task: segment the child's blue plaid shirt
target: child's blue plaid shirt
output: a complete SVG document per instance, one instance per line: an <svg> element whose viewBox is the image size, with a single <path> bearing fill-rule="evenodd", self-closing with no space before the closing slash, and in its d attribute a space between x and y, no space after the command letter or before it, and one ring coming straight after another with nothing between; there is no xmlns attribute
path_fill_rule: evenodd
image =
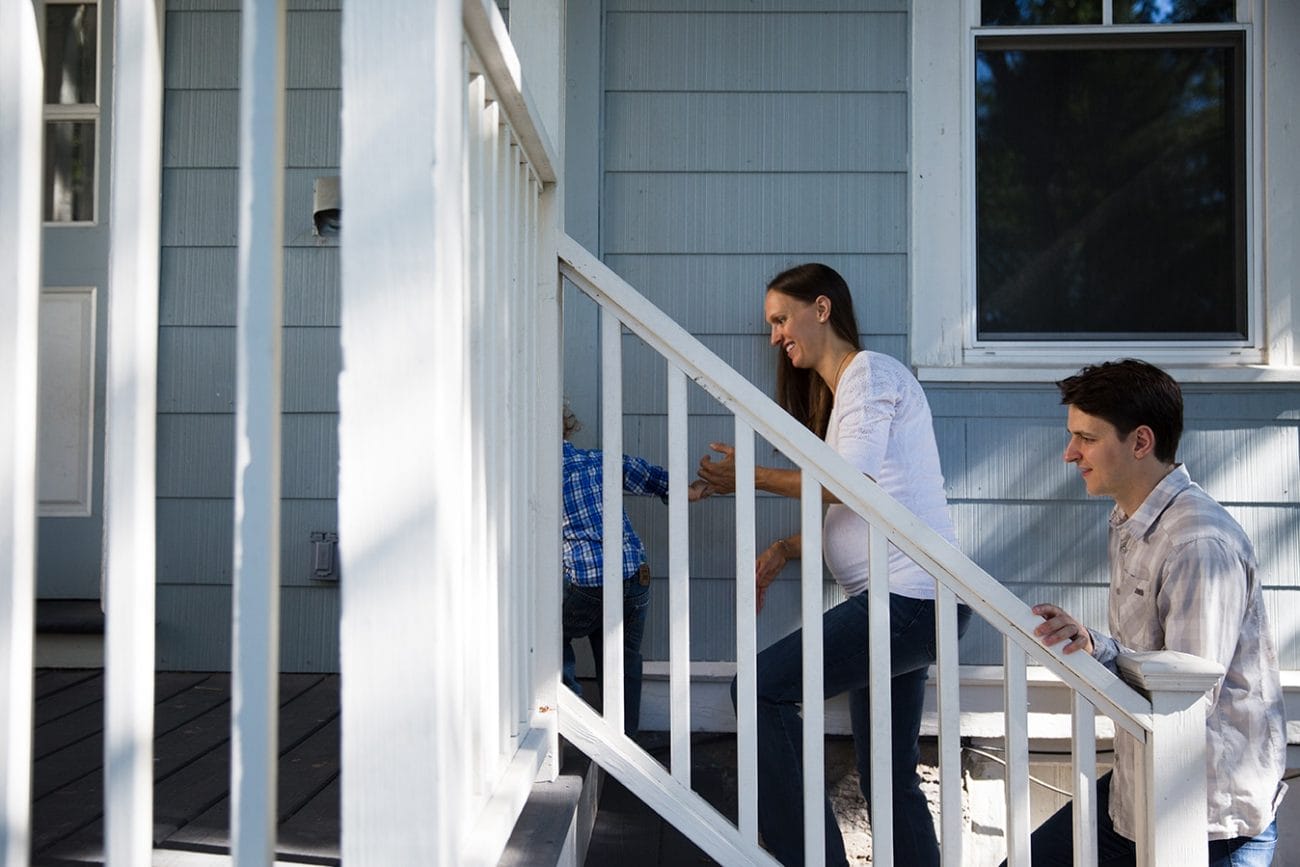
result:
<svg viewBox="0 0 1300 867"><path fill-rule="evenodd" d="M563 564L567 581L580 586L600 586L602 582L602 451L580 449L565 440L563 456ZM668 474L665 470L642 459L623 455L623 489L632 494L666 497L668 493ZM643 545L624 511L623 520L623 576L625 580L634 576L646 559Z"/></svg>

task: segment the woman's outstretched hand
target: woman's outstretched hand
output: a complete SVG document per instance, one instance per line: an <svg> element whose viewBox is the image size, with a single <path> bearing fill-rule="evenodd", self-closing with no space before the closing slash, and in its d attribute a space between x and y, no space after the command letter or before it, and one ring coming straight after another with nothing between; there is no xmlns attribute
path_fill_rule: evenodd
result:
<svg viewBox="0 0 1300 867"><path fill-rule="evenodd" d="M697 476L706 483L713 494L729 494L735 492L735 480L734 449L730 444L711 442L709 445L711 449L722 454L721 458L714 460L707 454L700 459Z"/></svg>

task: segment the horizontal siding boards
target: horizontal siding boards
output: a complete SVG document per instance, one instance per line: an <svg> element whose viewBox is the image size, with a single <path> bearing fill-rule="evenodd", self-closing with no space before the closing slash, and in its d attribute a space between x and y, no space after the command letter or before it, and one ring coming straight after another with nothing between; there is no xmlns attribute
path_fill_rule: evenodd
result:
<svg viewBox="0 0 1300 867"><path fill-rule="evenodd" d="M163 166L169 168L186 167L234 168L238 166L239 142L239 91L233 89L169 90L165 96L163 144Z"/></svg>
<svg viewBox="0 0 1300 867"><path fill-rule="evenodd" d="M238 215L237 211L239 174L237 168L184 168L164 168L163 175L164 198L161 240L163 246L213 247L232 247L237 245ZM284 204L285 210L284 243L288 246L323 246L324 242L313 233L313 182L324 170L317 168L291 168L286 170L284 180ZM332 168L325 173L336 174Z"/></svg>
<svg viewBox="0 0 1300 867"><path fill-rule="evenodd" d="M165 326L235 326L236 320L237 247L164 247L161 252L160 325ZM287 247L284 252L284 301L283 318L286 328L298 326L339 326L339 248L335 246L307 247Z"/></svg>
<svg viewBox="0 0 1300 867"><path fill-rule="evenodd" d="M232 498L169 498L158 498L156 505L157 537L156 559L157 580L159 584L199 584L230 585L232 579L234 506Z"/></svg>
<svg viewBox="0 0 1300 867"><path fill-rule="evenodd" d="M311 89L324 88L341 89L341 11L333 10L291 13L286 16L286 42L285 73L286 87L290 89L306 88Z"/></svg>
<svg viewBox="0 0 1300 867"><path fill-rule="evenodd" d="M602 237L605 254L796 253L806 260L827 253L905 253L907 240L906 213L907 179L904 173L797 173L775 174L718 173L608 173L605 184L605 212Z"/></svg>
<svg viewBox="0 0 1300 867"><path fill-rule="evenodd" d="M234 437L234 416L230 414L169 413L158 415L158 496L163 497L225 498L233 495ZM282 418L282 497L286 499L336 498L338 450L337 435L337 415L333 413L291 413Z"/></svg>
<svg viewBox="0 0 1300 867"><path fill-rule="evenodd" d="M286 96L285 143L285 165L291 167L329 167L335 174L340 161L340 130L338 121L341 109L341 91L336 89L300 89L289 91Z"/></svg>
<svg viewBox="0 0 1300 867"><path fill-rule="evenodd" d="M770 13L774 12L797 13L884 11L906 12L909 6L909 0L605 0L605 9L610 12L725 12Z"/></svg>
<svg viewBox="0 0 1300 867"><path fill-rule="evenodd" d="M907 98L905 93L780 93L618 92L607 95L604 132L613 144L606 152L605 170L611 172L905 172L907 167Z"/></svg>
<svg viewBox="0 0 1300 867"><path fill-rule="evenodd" d="M211 415L189 414L159 414L157 428L157 493L159 497L176 497L225 498L234 497L234 416L230 414Z"/></svg>
<svg viewBox="0 0 1300 867"><path fill-rule="evenodd" d="M235 379L236 329L229 327L161 327L159 335L158 364L158 412L230 413L235 409Z"/></svg>
<svg viewBox="0 0 1300 867"><path fill-rule="evenodd" d="M764 286L780 270L808 261L822 260L843 273L852 289L864 346L907 360L907 5L899 0L783 2L615 0L605 6L600 252L607 264L765 393L774 393L775 360L762 310ZM734 659L734 499L723 496L691 506L692 630L695 659ZM623 336L625 439L627 451L663 463L666 457L666 364L637 337ZM700 387L688 387L691 461L706 453L709 441L733 441L731 415ZM771 592L758 625L760 646L798 626L798 571L788 570ZM647 543L658 590L667 554L667 510L653 499L628 497L627 510ZM796 501L760 494L755 507L759 546L798 528ZM666 654L666 592L655 594L645 650L652 659ZM596 362L589 347L567 353L566 369L585 370ZM762 465L789 465L786 459L760 440L755 455ZM838 586L827 584L827 605L841 598ZM585 408L599 401L569 392Z"/></svg>
<svg viewBox="0 0 1300 867"><path fill-rule="evenodd" d="M908 35L906 14L894 12L854 14L610 13L606 17L606 89L613 91L778 91L782 92L905 91L907 77Z"/></svg>
<svg viewBox="0 0 1300 867"><path fill-rule="evenodd" d="M167 93L164 116L163 163L164 167L219 168L237 168L239 148L238 122L239 90L210 90L172 90ZM285 165L291 167L337 167L339 163L339 131L340 91L331 89L289 90L286 95L285 140Z"/></svg>
<svg viewBox="0 0 1300 867"><path fill-rule="evenodd" d="M238 256L236 247L164 247L161 251L160 278L160 326L234 326L236 321L236 291ZM288 256L286 256L286 282L289 271Z"/></svg>
<svg viewBox="0 0 1300 867"><path fill-rule="evenodd" d="M206 584L227 585L231 583L233 550L233 499L197 499L163 498L157 502L158 539L157 550L157 579L160 584ZM312 532L334 532L337 527L337 501L333 499L290 499L283 502L281 511L280 560L281 582L285 586L333 587L328 583L314 579Z"/></svg>
<svg viewBox="0 0 1300 867"><path fill-rule="evenodd" d="M239 9L212 11L185 11L173 7L167 15L166 53L164 76L165 87L170 90L216 89L237 90L239 86ZM341 88L340 10L332 9L290 11L286 18L286 50L285 65L286 87L290 89Z"/></svg>
<svg viewBox="0 0 1300 867"><path fill-rule="evenodd" d="M781 271L807 261L807 257L759 253L744 255L662 255L610 254L603 257L606 264L692 334L769 334L763 314L763 303L766 284ZM859 327L872 333L906 335L908 324L906 305L907 258L903 253L886 254L828 255L820 259L843 275L850 288Z"/></svg>
<svg viewBox="0 0 1300 867"><path fill-rule="evenodd" d="M964 478L953 478L948 481L959 497L983 500L1012 500L1025 501L1086 499L1087 494L1076 470L1062 461L1062 454L1067 439L1063 421L970 418L965 423L966 461Z"/></svg>
<svg viewBox="0 0 1300 867"><path fill-rule="evenodd" d="M239 85L239 9L218 11L182 11L169 9L166 19L164 86L167 90L190 89L214 89L237 90Z"/></svg>
<svg viewBox="0 0 1300 867"><path fill-rule="evenodd" d="M1240 422L1222 423L1210 429L1193 421L1183 435L1178 457L1187 464L1190 474L1213 496L1225 502L1255 502L1300 503L1300 429L1294 424L1242 427Z"/></svg>
<svg viewBox="0 0 1300 867"><path fill-rule="evenodd" d="M235 341L237 273L240 3L235 0L172 0L167 19L160 328L158 448L159 659L163 667L228 668L233 509ZM284 282L281 579L283 583L281 661L286 670L337 670L337 585L313 581L310 533L337 531L337 379L340 367L338 245L317 239L312 231L312 188L315 177L339 173L340 0L292 0L287 18Z"/></svg>
<svg viewBox="0 0 1300 867"><path fill-rule="evenodd" d="M162 247L177 246L201 247L206 246L233 247L237 245L239 176L237 169L165 168L163 172L163 204L160 231Z"/></svg>
<svg viewBox="0 0 1300 867"><path fill-rule="evenodd" d="M158 410L167 413L229 413L234 411L236 331L234 327L162 327L159 339L159 377ZM337 413L337 380L341 365L341 353L337 328L286 327L282 333L283 392L282 402L285 413Z"/></svg>
<svg viewBox="0 0 1300 867"><path fill-rule="evenodd" d="M242 8L244 0L168 0L167 5L169 12L188 11L238 11ZM288 0L285 7L290 11L324 11L341 9L342 0Z"/></svg>
<svg viewBox="0 0 1300 867"><path fill-rule="evenodd" d="M293 247L284 249L284 297L283 320L285 326L338 326L340 305L339 247L335 246Z"/></svg>
<svg viewBox="0 0 1300 867"><path fill-rule="evenodd" d="M1002 583L1019 593L1021 587L1106 586L1109 580L1106 561L1108 501L1098 500L1073 503L953 503L952 509L961 549L982 568Z"/></svg>
<svg viewBox="0 0 1300 867"><path fill-rule="evenodd" d="M203 585L159 585L157 595L157 664L160 670L197 671L229 670L231 653L231 588L227 586ZM281 671L328 672L338 670L338 593L333 587L285 587L281 594Z"/></svg>
<svg viewBox="0 0 1300 867"><path fill-rule="evenodd" d="M338 492L338 413L295 413L284 415L282 422L282 440L285 445L282 456L282 498L336 499Z"/></svg>

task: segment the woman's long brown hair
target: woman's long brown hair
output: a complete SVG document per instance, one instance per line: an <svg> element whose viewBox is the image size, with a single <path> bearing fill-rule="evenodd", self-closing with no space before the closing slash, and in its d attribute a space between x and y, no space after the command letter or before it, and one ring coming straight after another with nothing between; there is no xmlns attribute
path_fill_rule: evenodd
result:
<svg viewBox="0 0 1300 867"><path fill-rule="evenodd" d="M807 263L783 271L770 281L766 288L810 304L820 296L826 296L830 302L829 323L835 334L850 343L855 350L861 349L849 288L840 274L828 266L820 263ZM825 438L834 397L829 386L815 370L795 368L782 346L777 348L777 402L818 436Z"/></svg>

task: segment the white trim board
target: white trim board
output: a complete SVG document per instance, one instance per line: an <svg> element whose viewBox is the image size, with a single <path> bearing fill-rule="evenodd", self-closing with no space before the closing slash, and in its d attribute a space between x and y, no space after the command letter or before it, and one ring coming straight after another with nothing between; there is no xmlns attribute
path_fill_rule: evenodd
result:
<svg viewBox="0 0 1300 867"><path fill-rule="evenodd" d="M1033 665L1027 669L1030 736L1033 750L1051 750L1069 742L1071 697L1065 684L1045 668ZM1002 667L969 665L960 667L961 701L961 736L973 738L1001 738L1004 731L1002 716ZM736 722L728 690L736 669L733 662L696 662L691 665L691 730L697 732L734 732ZM668 662L648 660L645 664L640 726L643 731L669 730ZM1300 746L1300 670L1280 672L1288 720L1288 740ZM846 735L851 733L846 699L842 695L826 702L825 718L827 734ZM921 732L928 737L938 732L934 675L932 667ZM1097 734L1100 739L1113 738L1114 726L1106 716L1097 714ZM1288 766L1300 766L1300 747L1288 759Z"/></svg>

